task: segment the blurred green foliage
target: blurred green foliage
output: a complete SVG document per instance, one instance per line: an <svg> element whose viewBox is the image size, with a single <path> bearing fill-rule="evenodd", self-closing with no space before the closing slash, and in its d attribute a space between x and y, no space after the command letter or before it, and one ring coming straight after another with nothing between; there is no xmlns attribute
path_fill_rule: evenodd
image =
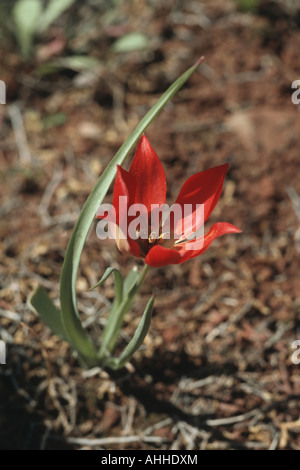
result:
<svg viewBox="0 0 300 470"><path fill-rule="evenodd" d="M21 53L24 59L28 59L32 53L35 36L44 33L55 20L76 1L74 0L49 0L45 7L41 0L18 0L15 4L12 10L12 17L15 25L14 32L18 41Z"/></svg>
<svg viewBox="0 0 300 470"><path fill-rule="evenodd" d="M14 38L17 43L18 50L24 61L32 59L42 49L43 45L48 46L45 38L49 41L48 36L43 37L52 25L57 24L68 43L66 48L68 56L50 57L42 60L36 69L36 75L41 76L52 74L63 68L78 71L93 69L99 65L99 59L89 56L90 50L93 46L93 39L95 35L91 31L97 31L100 25L108 31L110 27L122 25L127 21L122 11L123 0L89 0L85 3L75 0L18 0L0 1L0 39ZM128 31L127 27L121 26L120 34L104 35L104 40L108 51L113 54L124 54L132 52L149 50L150 44L148 37L142 32L138 30ZM86 43L84 38L88 38Z"/></svg>
<svg viewBox="0 0 300 470"><path fill-rule="evenodd" d="M144 34L137 32L131 32L133 33L128 33L124 35L115 41L112 47L113 51L118 53L129 52L146 49L149 45L148 38Z"/></svg>
<svg viewBox="0 0 300 470"><path fill-rule="evenodd" d="M64 124L67 120L67 116L66 114L62 112L59 112L55 114L50 116L46 116L46 117L42 119L42 122L45 130L51 129L51 128L60 126L60 125Z"/></svg>
<svg viewBox="0 0 300 470"><path fill-rule="evenodd" d="M245 12L249 12L254 13L257 9L259 5L260 1L261 0L235 0L235 2L240 10L244 11Z"/></svg>

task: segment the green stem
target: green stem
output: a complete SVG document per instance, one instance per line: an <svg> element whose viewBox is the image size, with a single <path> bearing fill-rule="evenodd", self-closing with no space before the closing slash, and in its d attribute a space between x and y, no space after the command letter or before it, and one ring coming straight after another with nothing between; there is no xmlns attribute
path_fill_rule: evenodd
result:
<svg viewBox="0 0 300 470"><path fill-rule="evenodd" d="M142 271L139 279L136 285L136 290L135 294L137 294L142 286L149 270L149 266L147 265L145 265Z"/></svg>
<svg viewBox="0 0 300 470"><path fill-rule="evenodd" d="M109 314L103 333L102 338L102 342L98 356L100 361L104 360L107 356L107 355L111 355L115 347L116 342L126 314L129 310L136 296L140 290L143 284L147 274L149 270L149 266L145 265L143 269L140 274L139 278L137 282L130 292L124 294L124 298L122 302L119 306L115 305L112 308Z"/></svg>

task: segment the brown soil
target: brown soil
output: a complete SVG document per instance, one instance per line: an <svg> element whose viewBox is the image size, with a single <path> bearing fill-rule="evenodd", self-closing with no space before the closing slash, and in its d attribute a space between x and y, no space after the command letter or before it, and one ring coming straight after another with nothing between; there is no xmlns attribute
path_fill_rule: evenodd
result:
<svg viewBox="0 0 300 470"><path fill-rule="evenodd" d="M263 1L255 14L240 12L234 1L147 2L131 0L108 12L93 2L77 5L58 21L59 31L66 31L66 44L59 53L62 58L82 52L101 61L96 75L62 69L38 79L35 71L47 52L53 30L36 43L41 53L25 63L21 61L15 43L7 34L1 44L0 77L7 85L7 105L0 105L1 140L0 233L0 335L7 345L7 365L0 365L0 440L2 449L203 449L300 449L299 419L300 365L292 363L292 342L299 339L300 279L299 272L300 250L299 107L291 103L292 81L299 79L300 11L295 2ZM228 235L214 242L206 254L183 265L152 269L138 300L127 318L122 343L132 335L149 296L154 292L156 300L151 328L143 346L127 369L114 374L99 370L83 371L67 345L55 336L30 309L28 301L37 285L43 285L56 301L59 297L59 278L68 240L81 208L99 176L126 137L167 86L204 53L206 61L145 133L165 166L169 201L173 201L185 179L196 172L229 161L230 165L222 196L209 222L228 221L244 230L241 235ZM114 292L111 279L102 288L89 293L88 288L97 282L108 265L118 266L125 275L137 261L118 252L113 244L99 242L93 228L84 248L78 281L79 306L83 319L95 317L91 334L98 335ZM117 37L135 30L143 31L150 40L148 51L115 54L110 47ZM27 142L22 141L16 118L20 110ZM66 120L59 125L48 118L59 114Z"/></svg>

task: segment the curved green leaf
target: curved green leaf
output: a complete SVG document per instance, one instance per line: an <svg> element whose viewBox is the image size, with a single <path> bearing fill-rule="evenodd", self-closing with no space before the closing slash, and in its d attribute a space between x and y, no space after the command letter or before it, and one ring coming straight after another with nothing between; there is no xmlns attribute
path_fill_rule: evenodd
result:
<svg viewBox="0 0 300 470"><path fill-rule="evenodd" d="M129 52L146 49L149 45L148 37L143 34L138 32L132 32L128 33L116 40L112 46L112 51L119 53Z"/></svg>
<svg viewBox="0 0 300 470"><path fill-rule="evenodd" d="M150 326L153 308L154 300L154 295L149 300L141 320L138 326L132 339L125 348L121 354L118 358L111 358L107 360L106 366L107 366L113 369L118 369L122 367L129 361L130 361L135 352L139 349L143 342L149 330Z"/></svg>
<svg viewBox="0 0 300 470"><path fill-rule="evenodd" d="M40 19L39 23L37 25L37 30L42 33L46 31L53 22L68 8L76 1L74 0L50 0L46 8L43 12Z"/></svg>
<svg viewBox="0 0 300 470"><path fill-rule="evenodd" d="M129 274L130 281L124 282L128 290L124 289L122 301L119 305L115 303L109 314L105 327L102 334L102 339L98 357L101 361L108 355L112 354L126 314L130 308L134 300L135 296L139 291L143 284L146 276L149 270L149 266L145 265L142 271L138 274L138 278L134 280L135 276Z"/></svg>
<svg viewBox="0 0 300 470"><path fill-rule="evenodd" d="M114 275L115 286L116 298L116 304L120 304L123 298L123 283L124 285L123 277L119 270L115 268L111 267L107 268L104 274L97 284L88 290L92 290L102 285L106 280L113 272Z"/></svg>
<svg viewBox="0 0 300 470"><path fill-rule="evenodd" d="M30 300L31 305L32 305L41 317L47 326L57 335L66 341L66 336L61 319L61 315L59 309L57 308L49 297L45 289L39 286L33 295Z"/></svg>
<svg viewBox="0 0 300 470"><path fill-rule="evenodd" d="M16 25L16 33L20 48L22 54L25 59L29 57L32 49L34 35L37 29L37 23L38 25L42 9L42 3L38 0L18 0L14 7L12 11L13 18Z"/></svg>

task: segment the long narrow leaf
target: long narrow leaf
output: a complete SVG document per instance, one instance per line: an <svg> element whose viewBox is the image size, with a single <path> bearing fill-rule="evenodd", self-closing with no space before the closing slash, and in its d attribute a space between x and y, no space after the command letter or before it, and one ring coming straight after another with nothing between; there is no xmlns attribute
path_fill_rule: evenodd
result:
<svg viewBox="0 0 300 470"><path fill-rule="evenodd" d="M42 287L38 287L33 296L31 297L30 302L31 304L39 314L45 323L54 333L60 337L65 340L66 338L65 332L62 324L60 311L56 307L52 301L49 297L47 293Z"/></svg>
<svg viewBox="0 0 300 470"><path fill-rule="evenodd" d="M118 306L121 302L123 297L123 277L119 270L115 268L111 267L107 268L104 274L97 284L90 289L94 289L102 285L109 276L113 273L114 277L115 284L116 300Z"/></svg>
<svg viewBox="0 0 300 470"><path fill-rule="evenodd" d="M37 26L38 31L42 33L46 31L53 22L68 8L76 1L74 0L50 0L49 4L42 14L38 25Z"/></svg>
<svg viewBox="0 0 300 470"><path fill-rule="evenodd" d="M151 321L153 307L154 301L154 295L149 300L141 320L138 326L132 339L125 348L121 354L118 358L111 358L108 360L106 365L114 369L118 369L122 367L129 361L130 361L135 352L139 349L145 338L149 330Z"/></svg>
<svg viewBox="0 0 300 470"><path fill-rule="evenodd" d="M15 29L17 37L23 58L28 58L32 50L33 42L34 35L37 29L37 24L38 24L41 12L42 4L39 0L18 0L14 7L12 11L12 15L15 23Z"/></svg>

